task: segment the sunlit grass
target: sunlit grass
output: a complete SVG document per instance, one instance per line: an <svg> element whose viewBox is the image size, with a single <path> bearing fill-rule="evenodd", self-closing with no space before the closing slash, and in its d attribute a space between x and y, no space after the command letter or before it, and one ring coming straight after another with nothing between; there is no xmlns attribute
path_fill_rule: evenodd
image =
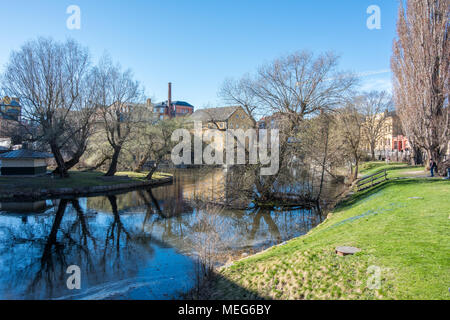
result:
<svg viewBox="0 0 450 320"><path fill-rule="evenodd" d="M413 166L403 163L392 162L388 164L383 161L375 161L373 162L367 162L362 164L360 170L360 177L368 176L376 173L382 170L388 170L388 178L407 177L423 177L427 176L428 172L426 171L424 166Z"/></svg>
<svg viewBox="0 0 450 320"><path fill-rule="evenodd" d="M77 188L97 186L104 186L121 184L135 182L141 182L146 180L147 173L145 172L140 173L130 172L119 172L116 174L117 178L112 177L107 179L103 178L105 173L96 171L94 172L70 171L69 174L69 178L62 179L57 177L53 178L49 176L35 177L0 177L0 192L3 190L13 190L28 191L40 189L73 188ZM153 180L156 180L172 176L171 174L165 173L155 172L153 176ZM128 176L129 179L124 179L123 176Z"/></svg>
<svg viewBox="0 0 450 320"><path fill-rule="evenodd" d="M230 299L248 298L248 292L253 292L254 296L276 299L450 299L448 288L450 283L450 201L450 182L442 180L424 179L395 179L383 183L369 190L356 194L336 208L329 219L305 236L290 241L285 245L271 249L266 252L241 261L228 268L221 271L221 276L215 285L215 298ZM335 247L343 245L355 246L363 250L354 256L340 257L334 253ZM374 289L370 287L371 276L368 272L370 266L375 266L381 270L379 279L381 286Z"/></svg>

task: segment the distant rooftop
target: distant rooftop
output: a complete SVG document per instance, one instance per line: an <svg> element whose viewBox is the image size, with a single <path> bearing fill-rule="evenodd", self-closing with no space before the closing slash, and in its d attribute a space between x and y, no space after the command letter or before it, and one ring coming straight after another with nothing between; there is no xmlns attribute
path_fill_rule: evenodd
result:
<svg viewBox="0 0 450 320"><path fill-rule="evenodd" d="M53 158L52 154L35 151L26 149L19 149L21 150L16 150L0 154L0 159L42 159Z"/></svg>
<svg viewBox="0 0 450 320"><path fill-rule="evenodd" d="M238 106L233 106L229 107L210 108L206 109L200 109L196 111L190 116L190 120L195 121L224 121L228 120L235 111L239 108L241 107Z"/></svg>
<svg viewBox="0 0 450 320"><path fill-rule="evenodd" d="M7 106L20 107L20 104L17 98L13 98L5 97L4 98L0 98L0 106Z"/></svg>
<svg viewBox="0 0 450 320"><path fill-rule="evenodd" d="M172 101L172 105L182 106L191 107L189 108L193 108L195 107L187 102L183 101ZM162 102L156 103L155 107L167 107L168 105L168 101L164 101Z"/></svg>
<svg viewBox="0 0 450 320"><path fill-rule="evenodd" d="M193 108L195 107L193 106L187 102L183 101L173 101L172 104L175 105L181 106L185 106Z"/></svg>

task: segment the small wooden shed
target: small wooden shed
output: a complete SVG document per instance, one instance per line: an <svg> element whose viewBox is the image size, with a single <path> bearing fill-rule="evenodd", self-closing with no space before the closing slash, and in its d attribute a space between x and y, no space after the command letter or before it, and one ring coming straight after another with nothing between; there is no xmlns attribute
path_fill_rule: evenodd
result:
<svg viewBox="0 0 450 320"><path fill-rule="evenodd" d="M50 154L26 149L21 149L0 154L0 176L31 176L42 175L47 172L47 159L54 157Z"/></svg>

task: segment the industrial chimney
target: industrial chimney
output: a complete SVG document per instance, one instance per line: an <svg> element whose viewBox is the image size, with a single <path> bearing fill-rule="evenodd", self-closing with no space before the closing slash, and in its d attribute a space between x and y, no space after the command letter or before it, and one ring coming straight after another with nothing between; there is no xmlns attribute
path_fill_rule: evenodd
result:
<svg viewBox="0 0 450 320"><path fill-rule="evenodd" d="M172 112L172 84L170 81L168 84L168 104L169 112Z"/></svg>

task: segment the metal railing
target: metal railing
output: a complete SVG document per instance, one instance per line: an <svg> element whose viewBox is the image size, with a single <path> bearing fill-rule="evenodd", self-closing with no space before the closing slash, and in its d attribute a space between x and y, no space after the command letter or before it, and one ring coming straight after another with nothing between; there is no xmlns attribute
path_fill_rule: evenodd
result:
<svg viewBox="0 0 450 320"><path fill-rule="evenodd" d="M388 180L387 173L387 168L376 173L362 178L358 181L356 185L357 187L357 191L361 191L374 186L378 184L387 180Z"/></svg>

